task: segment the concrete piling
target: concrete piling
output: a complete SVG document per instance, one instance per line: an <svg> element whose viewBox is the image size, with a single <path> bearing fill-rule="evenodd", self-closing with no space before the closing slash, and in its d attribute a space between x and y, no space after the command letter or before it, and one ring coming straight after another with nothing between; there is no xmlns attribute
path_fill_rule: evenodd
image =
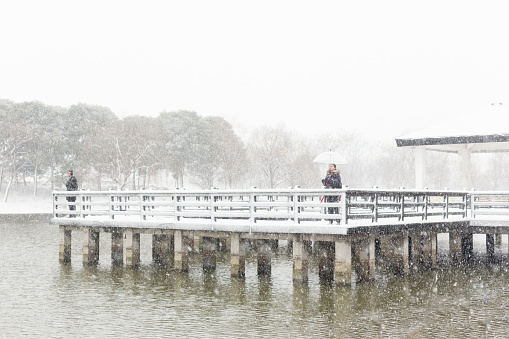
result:
<svg viewBox="0 0 509 339"><path fill-rule="evenodd" d="M216 268L216 252L218 243L216 238L206 237L202 237L202 251L203 269L206 271L214 271Z"/></svg>
<svg viewBox="0 0 509 339"><path fill-rule="evenodd" d="M317 244L318 266L319 270L319 276L321 279L332 280L334 276L335 259L334 252L334 242L318 241Z"/></svg>
<svg viewBox="0 0 509 339"><path fill-rule="evenodd" d="M308 252L305 247L305 243L299 235L292 241L293 263L293 280L297 282L306 282L308 279Z"/></svg>
<svg viewBox="0 0 509 339"><path fill-rule="evenodd" d="M230 244L231 254L230 258L231 266L231 277L245 277L245 243L240 241L240 235L237 233L232 233L230 236Z"/></svg>
<svg viewBox="0 0 509 339"><path fill-rule="evenodd" d="M136 267L140 265L140 233L135 233L132 229L128 229L123 233L125 234L126 248L126 267Z"/></svg>
<svg viewBox="0 0 509 339"><path fill-rule="evenodd" d="M59 226L59 258L60 262L66 263L71 261L71 230L67 230L65 226Z"/></svg>
<svg viewBox="0 0 509 339"><path fill-rule="evenodd" d="M396 274L409 274L409 240L408 233L403 232L400 234L393 235L391 239L394 247L394 251L393 266Z"/></svg>
<svg viewBox="0 0 509 339"><path fill-rule="evenodd" d="M113 231L111 234L111 257L113 261L113 263L118 264L123 264L123 260L124 250L123 248L124 242L123 243L124 237L124 233L121 231Z"/></svg>
<svg viewBox="0 0 509 339"><path fill-rule="evenodd" d="M383 264L398 274L407 274L412 263L417 271L420 267L437 268L437 232L433 230L418 230L388 233L339 235L314 235L298 234L286 235L280 239L290 241L293 261L293 282L308 282L308 255L316 254L319 275L321 279L332 279L339 285L348 285L352 283L352 265L355 264L356 275L359 281L375 279L376 257L377 243L383 258L377 264ZM271 275L272 252L277 251L277 239L252 238L244 233L234 232L229 233L197 232L199 236L193 232L179 230L157 229L147 231L143 229L114 227L105 230L111 233L111 256L113 263L122 264L124 252L126 267L137 267L140 263L140 233L150 234L152 238L152 260L162 266L172 267L179 272L189 272L189 257L198 238L199 247L203 262L203 271L213 271L217 267L217 251L221 249L230 251L231 276L243 278L246 274L246 252L249 242L255 243L251 250L257 251L257 274L262 275ZM63 263L71 262L71 248L72 230L78 230L82 233L83 253L83 263L87 265L97 263L99 259L99 241L101 228L68 225L59 227L59 260ZM473 235L470 230L458 228L449 230L449 255L451 263L458 264L465 262L473 257ZM495 256L496 233L486 234L486 252L489 260ZM315 251L311 251L313 243Z"/></svg>
<svg viewBox="0 0 509 339"><path fill-rule="evenodd" d="M99 259L99 232L94 230L90 227L84 227L82 233L83 231L83 264L96 264Z"/></svg>
<svg viewBox="0 0 509 339"><path fill-rule="evenodd" d="M257 267L257 271L258 275L270 275L271 271L271 256L272 244L274 243L269 240L258 240Z"/></svg>
<svg viewBox="0 0 509 339"><path fill-rule="evenodd" d="M375 238L372 236L368 236L360 239L356 242L355 249L354 253L355 253L357 263L357 273L360 280L371 280L375 278Z"/></svg>
<svg viewBox="0 0 509 339"><path fill-rule="evenodd" d="M340 238L335 241L335 283L342 285L347 285L351 284L352 262L352 249L351 240L348 238Z"/></svg>
<svg viewBox="0 0 509 339"><path fill-rule="evenodd" d="M174 267L176 271L185 272L189 271L189 248L186 243L186 240L181 231L175 231L174 236Z"/></svg>

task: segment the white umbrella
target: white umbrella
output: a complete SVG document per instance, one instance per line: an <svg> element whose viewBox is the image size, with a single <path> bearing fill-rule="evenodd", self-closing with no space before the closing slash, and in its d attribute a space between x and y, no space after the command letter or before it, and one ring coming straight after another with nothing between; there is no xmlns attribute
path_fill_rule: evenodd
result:
<svg viewBox="0 0 509 339"><path fill-rule="evenodd" d="M336 152L329 151L327 152L323 152L318 155L313 161L313 163L324 164L331 164L342 165L347 164L346 160L343 156Z"/></svg>

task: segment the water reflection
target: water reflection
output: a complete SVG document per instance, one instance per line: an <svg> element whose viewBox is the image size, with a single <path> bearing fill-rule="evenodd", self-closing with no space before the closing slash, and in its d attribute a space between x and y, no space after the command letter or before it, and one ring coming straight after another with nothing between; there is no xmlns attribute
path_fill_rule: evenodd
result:
<svg viewBox="0 0 509 339"><path fill-rule="evenodd" d="M476 253L476 260L465 266L448 266L446 253L439 253L439 270L413 270L409 276L395 276L381 265L376 269L375 280L339 287L330 280L319 278L317 259L310 256L309 283L293 283L291 255L283 248L273 256L271 275L258 276L256 272L256 255L250 253L246 259L246 279L230 278L229 255L222 253L217 256L217 269L211 272L203 272L200 255L190 257L190 272L178 273L167 267L151 264L150 243L142 241L142 264L138 270L112 264L108 251L108 237L102 237L99 265L82 265L79 232L73 239L73 255L71 264L58 264L58 229L42 224L0 225L3 241L0 251L2 260L0 284L0 333L6 337L40 337L41 332L46 337L165 337L172 336L196 338L243 337L261 338L358 337L430 338L443 337L506 337L509 332L509 299L507 253L507 242L496 248L495 255L499 262L490 263L482 253Z"/></svg>

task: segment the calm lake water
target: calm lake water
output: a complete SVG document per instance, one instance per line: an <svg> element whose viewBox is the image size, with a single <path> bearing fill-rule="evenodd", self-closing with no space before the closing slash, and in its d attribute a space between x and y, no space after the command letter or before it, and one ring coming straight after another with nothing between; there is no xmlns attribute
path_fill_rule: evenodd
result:
<svg viewBox="0 0 509 339"><path fill-rule="evenodd" d="M293 284L291 256L283 245L273 259L271 277L258 277L256 273L256 257L253 253L246 258L246 279L231 279L228 253L218 256L216 273L203 273L199 255L191 256L190 273L180 274L151 264L151 237L142 235L142 266L136 270L110 264L110 234L101 234L100 263L92 267L84 267L81 261L81 233L73 232L72 264L60 264L58 260L58 227L43 222L27 223L0 224L0 338L154 338L173 337L196 338L307 338L314 337L361 338L481 338L509 338L509 276L507 260L507 237L496 249L496 256L501 262L493 264L486 263L483 236L476 236L474 249L480 261L465 267L449 267L447 261L447 237L439 235L439 270L413 273L405 277L397 277L377 266L376 281L355 284L351 287L339 287L327 281L319 281L315 257L310 257L310 281L305 284Z"/></svg>

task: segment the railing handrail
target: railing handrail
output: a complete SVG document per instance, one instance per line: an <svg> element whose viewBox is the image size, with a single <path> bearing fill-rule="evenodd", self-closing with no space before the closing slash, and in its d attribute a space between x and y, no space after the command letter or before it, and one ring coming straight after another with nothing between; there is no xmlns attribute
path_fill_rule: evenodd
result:
<svg viewBox="0 0 509 339"><path fill-rule="evenodd" d="M431 217L438 217L448 220L453 214L465 218L467 214L470 191L437 190L419 190L399 189L385 190L376 188L370 189L264 189L254 189L245 190L161 190L53 191L54 217L57 218L67 206L76 206L76 210L68 213L82 218L90 215L107 216L114 219L116 215L138 215L143 220L150 216L173 217L177 222L184 218L207 218L214 222L218 219L244 219L254 222L258 220L293 220L296 224L309 220L340 220L343 225L354 219L370 219L376 223L382 218L397 218L402 221L412 217L427 220ZM323 196L340 197L339 202L325 202ZM72 196L77 198L75 202L69 202L58 198Z"/></svg>
<svg viewBox="0 0 509 339"><path fill-rule="evenodd" d="M52 195L94 195L98 194L103 195L127 195L131 194L144 195L151 195L180 194L184 195L191 194L200 194L204 195L208 194L212 195L235 194L241 193L250 194L250 192L257 193L284 194L292 194L296 192L307 193L312 193L330 191L326 189L304 189L300 188L296 189L291 188L285 189L231 189L221 190L217 189L205 190L200 190L196 189L190 190L183 189L161 190L154 189L130 190L98 190L100 191L84 190L74 191L54 190ZM489 192L458 190L439 190L417 189L385 189L373 188L369 189L359 188L346 188L342 189L334 189L333 192L347 192L357 194L383 193L392 194L419 195L454 195L477 194L505 194L509 195L509 191L505 192Z"/></svg>

